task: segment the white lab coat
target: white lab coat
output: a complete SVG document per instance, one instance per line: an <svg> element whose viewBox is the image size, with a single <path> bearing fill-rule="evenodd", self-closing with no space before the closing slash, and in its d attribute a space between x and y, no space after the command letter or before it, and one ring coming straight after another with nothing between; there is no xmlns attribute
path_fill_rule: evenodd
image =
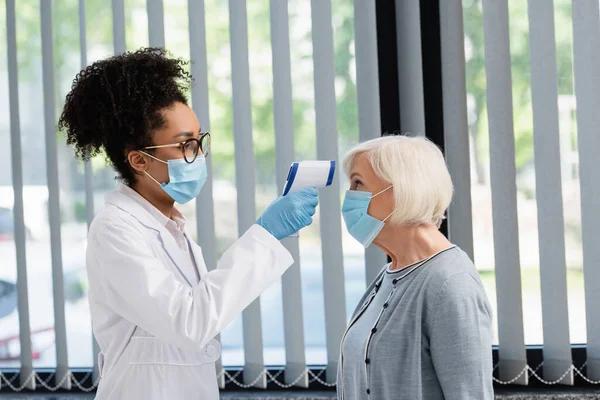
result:
<svg viewBox="0 0 600 400"><path fill-rule="evenodd" d="M160 400L193 399L214 400L219 398L215 366L221 352L219 343L213 338L245 308L282 275L294 260L281 243L260 226L254 225L227 250L213 271L207 272L200 247L188 239L200 280L196 278L192 283L182 270L184 265L189 266L189 256L183 253L170 233L136 201L120 190L106 195L106 207L96 218L91 226L88 239L87 266L89 281L89 298L94 333L101 350L99 361L102 377L95 399Z"/></svg>

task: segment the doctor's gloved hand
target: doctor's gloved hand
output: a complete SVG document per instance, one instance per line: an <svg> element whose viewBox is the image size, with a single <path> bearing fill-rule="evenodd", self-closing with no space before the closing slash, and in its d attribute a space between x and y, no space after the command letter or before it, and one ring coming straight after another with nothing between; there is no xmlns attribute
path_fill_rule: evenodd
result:
<svg viewBox="0 0 600 400"><path fill-rule="evenodd" d="M312 218L315 213L318 202L318 191L312 187L299 192L280 197L270 204L264 212L258 219L256 223L261 226L279 240L289 236L312 223Z"/></svg>

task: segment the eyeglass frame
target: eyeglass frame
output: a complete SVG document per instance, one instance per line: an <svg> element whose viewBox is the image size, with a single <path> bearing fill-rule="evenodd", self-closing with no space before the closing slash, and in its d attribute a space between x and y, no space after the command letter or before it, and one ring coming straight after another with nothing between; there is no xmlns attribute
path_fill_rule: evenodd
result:
<svg viewBox="0 0 600 400"><path fill-rule="evenodd" d="M179 147L182 152L184 160L189 164L193 163L197 158L200 151L205 158L208 155L209 151L205 153L202 147L201 142L204 138L208 136L209 142L210 143L210 132L201 132L199 138L190 138L182 142L162 145L150 146L144 148L144 150L150 150L154 149L163 148ZM185 146L192 141L196 141L198 145L197 144L197 149L196 153L191 161L188 160L185 154ZM209 148L210 150L210 144Z"/></svg>

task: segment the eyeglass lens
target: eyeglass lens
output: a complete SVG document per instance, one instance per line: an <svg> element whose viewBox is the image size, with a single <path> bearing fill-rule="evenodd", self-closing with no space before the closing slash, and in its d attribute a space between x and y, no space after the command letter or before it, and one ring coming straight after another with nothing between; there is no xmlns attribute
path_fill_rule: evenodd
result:
<svg viewBox="0 0 600 400"><path fill-rule="evenodd" d="M211 137L209 133L205 133L201 138L200 141L200 149L205 157L207 156L210 150L211 141Z"/></svg>
<svg viewBox="0 0 600 400"><path fill-rule="evenodd" d="M200 150L205 157L208 155L210 148L210 134L204 134L199 140L193 139L186 142L183 148L184 157L186 162L190 163L194 162Z"/></svg>
<svg viewBox="0 0 600 400"><path fill-rule="evenodd" d="M197 157L199 148L197 140L190 140L185 143L185 144L183 149L185 161L189 163L192 163L196 158Z"/></svg>

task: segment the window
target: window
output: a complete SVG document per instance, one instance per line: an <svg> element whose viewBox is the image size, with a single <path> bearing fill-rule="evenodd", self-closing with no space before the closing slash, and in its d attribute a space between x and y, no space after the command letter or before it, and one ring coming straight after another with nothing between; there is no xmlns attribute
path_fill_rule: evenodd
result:
<svg viewBox="0 0 600 400"><path fill-rule="evenodd" d="M509 5L509 23L514 125L519 239L525 342L528 346L543 344L540 268L536 183L535 174L544 172L536 170L534 163L534 135L531 82L529 9L526 2L510 0ZM586 323L584 298L580 184L578 170L577 130L573 70L573 34L571 1L556 0L554 4L554 22L556 49L560 146L560 165L563 203L568 292L570 339L572 343L586 343ZM486 93L483 9L481 0L463 0L465 41L468 115L472 171L471 176L475 259L490 299L497 309L496 296L491 184L490 179L490 151Z"/></svg>
<svg viewBox="0 0 600 400"><path fill-rule="evenodd" d="M24 205L27 234L26 249L34 367L54 367L56 363L54 327L52 268L45 130L44 119L30 116L44 116L44 98L38 95L44 91L40 9L37 1L19 1L16 5L16 17L19 105L21 129ZM87 223L86 180L92 178L94 214L102 208L104 194L116 188L115 173L105 164L103 155L95 157L87 168L75 159L62 134L57 133L57 144L60 196L61 262L64 272L65 311L69 366L86 367L93 365L92 337L87 292L85 257ZM214 217L218 259L238 236L236 180L229 3L223 0L207 0L205 4L208 71L210 121L199 121L210 128L213 138L212 153ZM268 2L249 2L247 8L253 142L254 146L256 217L278 194L275 176L275 136L273 110L273 73ZM305 1L291 1L289 7L293 101L294 154L296 160L317 159L311 8ZM354 52L354 12L352 0L334 0L332 10L338 138L338 161L358 140L358 125ZM327 364L322 268L320 230L321 217L317 216L314 224L300 234L300 255L306 360L307 364ZM78 1L58 0L52 3L56 117L60 111L72 80L81 67L82 45L79 39ZM1 162L0 179L0 257L3 265L0 276L5 287L15 287L17 266L16 241L14 234L10 120L0 119ZM283 324L282 285L278 282L260 298L265 365L284 365L286 361ZM95 1L85 1L85 60L88 64L113 54L114 36L111 3ZM177 57L191 58L188 1L164 1L163 17L165 46ZM350 315L366 286L364 251L340 226L343 237L343 256L346 290L346 316ZM148 28L153 21L144 0L125 0L125 49L132 50L149 45ZM11 312L0 319L0 367L19 366L18 311L15 304ZM221 332L224 366L244 365L242 316ZM181 208L189 221L187 229L196 236L198 210L193 202ZM9 116L9 97L0 95L3 115ZM348 184L340 168L340 203ZM0 70L5 85L8 80L7 61L4 57ZM6 32L1 32L0 41L6 46Z"/></svg>

